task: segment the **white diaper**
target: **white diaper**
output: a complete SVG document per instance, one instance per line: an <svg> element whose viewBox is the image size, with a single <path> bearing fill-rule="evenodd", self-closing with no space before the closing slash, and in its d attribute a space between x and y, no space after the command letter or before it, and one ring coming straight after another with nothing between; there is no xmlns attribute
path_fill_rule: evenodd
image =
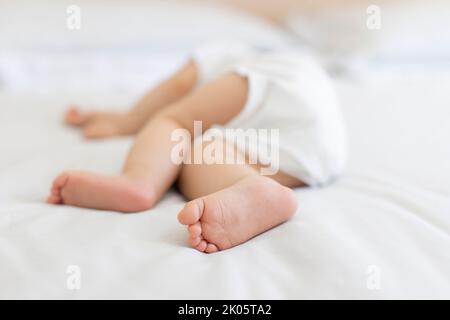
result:
<svg viewBox="0 0 450 320"><path fill-rule="evenodd" d="M235 72L248 78L249 84L249 93L245 107L233 120L221 128L264 129L279 129L279 145L270 147L279 147L279 170L297 178L311 186L319 186L329 183L343 171L347 153L347 144L344 123L339 108L338 100L330 80L321 67L307 54L295 51L283 52L262 52L245 45L227 42L210 44L199 48L193 53L193 58L199 69L199 86L227 72ZM246 153L259 152L257 146L246 148Z"/></svg>

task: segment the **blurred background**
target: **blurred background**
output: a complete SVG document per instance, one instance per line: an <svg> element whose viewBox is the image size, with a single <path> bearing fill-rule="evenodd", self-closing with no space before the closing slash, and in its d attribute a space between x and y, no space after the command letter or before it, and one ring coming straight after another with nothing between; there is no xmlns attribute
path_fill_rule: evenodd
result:
<svg viewBox="0 0 450 320"><path fill-rule="evenodd" d="M345 0L173 0L158 1L154 0L47 0L34 1L14 0L0 0L0 89L14 92L81 91L119 91L133 94L141 92L154 82L177 67L193 47L206 42L227 39L241 40L261 47L300 47L314 50L330 71L336 74L350 74L369 63L418 64L447 61L450 56L450 43L449 22L450 2L445 0L391 0L387 1Z"/></svg>
<svg viewBox="0 0 450 320"><path fill-rule="evenodd" d="M160 0L0 0L0 298L181 298L202 299L369 298L449 298L450 226L450 125L450 0ZM64 169L85 170L108 174L119 173L133 139L129 137L87 142L78 131L63 124L62 117L69 103L76 103L87 108L129 108L142 93L182 64L193 48L207 41L240 40L261 48L294 48L313 52L330 73L340 100L349 138L349 161L343 176L327 188L296 190L303 211L291 222L222 255L207 258L180 250L184 234L174 219L185 200L173 191L149 214L124 216L98 212L83 214L76 208L44 205L51 180ZM83 290L67 291L65 269L72 264L83 266ZM366 281L368 266L379 267L383 274L381 290L371 290Z"/></svg>

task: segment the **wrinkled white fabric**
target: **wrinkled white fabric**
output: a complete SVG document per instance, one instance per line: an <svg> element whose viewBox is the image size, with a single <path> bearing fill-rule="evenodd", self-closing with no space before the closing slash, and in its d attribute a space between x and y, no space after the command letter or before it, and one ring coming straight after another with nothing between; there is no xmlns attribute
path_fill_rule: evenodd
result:
<svg viewBox="0 0 450 320"><path fill-rule="evenodd" d="M186 245L186 229L177 222L176 215L185 203L179 195L171 193L151 211L129 215L63 206L51 206L44 203L52 180L62 169L90 170L106 174L119 174L132 139L128 138L86 142L76 130L64 126L60 118L68 102L76 101L89 105L128 105L136 96L125 97L120 93L68 95L59 91L44 95L10 95L0 92L0 298L84 298L223 299L436 298L450 298L450 179L448 138L450 134L448 100L449 73L444 67L421 73L394 70L375 73L369 70L356 81L337 85L349 134L350 150L348 165L340 179L327 188L295 190L300 204L297 215L286 223L235 248L211 255L200 254ZM80 266L81 288L73 291L67 285L71 265Z"/></svg>
<svg viewBox="0 0 450 320"><path fill-rule="evenodd" d="M193 58L199 68L199 86L231 71L247 77L249 82L249 91L246 104L241 112L223 128L230 128L279 130L279 139L275 143L269 139L256 143L246 142L245 151L255 158L265 161L279 161L278 169L297 178L311 186L318 186L327 184L336 178L343 170L347 154L347 145L344 125L335 91L329 79L318 63L304 52L296 51L273 51L259 50L238 43L224 42L208 44L195 50ZM272 159L266 155L258 154L261 150L261 143L268 144L267 148L278 148L277 159Z"/></svg>

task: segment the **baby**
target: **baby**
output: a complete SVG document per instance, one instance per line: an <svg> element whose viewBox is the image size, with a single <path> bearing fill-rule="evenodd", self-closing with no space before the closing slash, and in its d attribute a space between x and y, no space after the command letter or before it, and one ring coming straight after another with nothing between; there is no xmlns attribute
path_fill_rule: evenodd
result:
<svg viewBox="0 0 450 320"><path fill-rule="evenodd" d="M297 198L291 188L326 185L341 172L345 161L346 149L345 133L336 97L330 82L320 67L306 55L298 52L264 52L239 44L224 43L207 45L196 50L183 67L148 93L127 113L100 112L84 112L75 106L68 110L65 119L68 124L80 127L87 138L104 138L122 135L136 135L121 175L107 176L89 172L73 171L62 172L54 181L48 203L131 213L147 210L154 207L168 189L175 183L180 191L189 201L178 214L179 223L187 226L190 245L202 252L211 253L238 245L263 232L288 220L297 211ZM261 137L246 144L237 143L218 133L230 130L276 130L278 140ZM233 153L235 161L189 161L196 157L195 151L206 152L225 155ZM177 152L173 151L181 145L174 135L180 129L189 134L190 140ZM275 150L276 157L264 157L261 146ZM200 139L213 134L217 139ZM263 170L269 166L277 170ZM200 133L197 123L201 123Z"/></svg>

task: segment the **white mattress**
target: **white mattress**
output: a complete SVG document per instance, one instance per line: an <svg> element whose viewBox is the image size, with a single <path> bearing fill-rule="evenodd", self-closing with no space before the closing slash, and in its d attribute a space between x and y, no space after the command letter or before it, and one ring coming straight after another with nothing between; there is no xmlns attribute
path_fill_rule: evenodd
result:
<svg viewBox="0 0 450 320"><path fill-rule="evenodd" d="M300 206L297 215L290 221L236 248L211 255L202 254L187 247L185 229L176 221L176 214L185 202L173 191L155 209L142 213L129 215L45 204L44 200L53 177L65 168L93 170L113 174L119 171L131 140L126 138L92 142L83 141L77 133L61 124L61 114L65 105L75 99L87 103L118 104L131 102L130 97L124 94L92 95L84 94L73 96L54 91L45 95L0 93L0 298L80 298L229 299L249 298L260 299L311 298L450 298L450 156L449 95L450 67L429 67L426 72L419 68L397 70L389 68L368 69L356 79L337 82L349 130L351 152L349 166L342 178L332 185L319 190L297 189ZM81 286L78 291L67 288L67 267L77 265L81 271Z"/></svg>
<svg viewBox="0 0 450 320"><path fill-rule="evenodd" d="M126 138L92 142L83 141L77 132L61 125L61 116L66 104L73 102L105 106L129 105L139 93L173 69L188 49L208 39L236 36L259 46L279 46L289 41L288 36L256 19L223 10L191 7L172 1L116 1L105 10L103 1L78 1L83 11L83 28L79 34L65 30L66 7L73 2L47 0L38 4L24 0L5 5L0 13L0 81L8 91L0 91L0 298L131 298L180 299L253 298L257 299L314 298L450 298L450 150L449 145L450 65L441 63L408 67L395 60L396 68L378 65L361 71L353 80L337 81L350 136L350 161L345 174L333 185L319 190L297 189L300 206L298 213L292 220L236 248L211 255L202 254L185 246L185 229L176 222L176 214L185 202L173 191L154 209L144 213L128 215L44 204L52 178L63 169L81 169L113 174L119 172L131 140ZM72 290L67 286L69 266L77 266L81 272L80 290ZM121 24L125 15L130 23Z"/></svg>

